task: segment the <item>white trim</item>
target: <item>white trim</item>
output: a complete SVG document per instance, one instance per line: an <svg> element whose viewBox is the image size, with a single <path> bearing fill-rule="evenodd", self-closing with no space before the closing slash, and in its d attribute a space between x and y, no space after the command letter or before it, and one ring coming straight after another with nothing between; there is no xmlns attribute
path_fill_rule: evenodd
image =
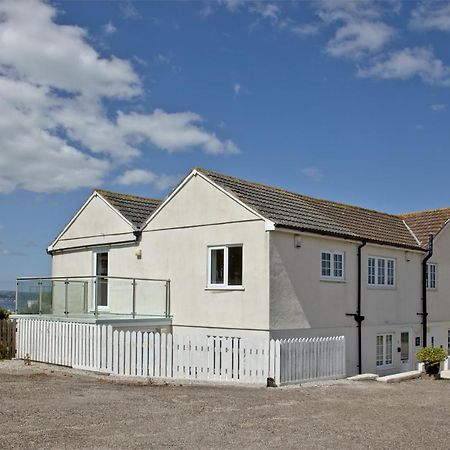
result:
<svg viewBox="0 0 450 450"><path fill-rule="evenodd" d="M320 279L323 281L341 281L339 282L345 281L345 252L340 251L326 250L321 250L320 255ZM342 257L342 276L336 276L334 273L334 255L338 255ZM323 268L322 264L323 260L323 254L330 254L330 275L323 275Z"/></svg>
<svg viewBox="0 0 450 450"><path fill-rule="evenodd" d="M369 288L380 288L395 289L397 285L397 259L392 257L377 256L371 255L367 255L366 262L367 260L366 269L367 267L366 276L366 283ZM369 260L374 258L375 262L374 271L375 269L374 278L375 283L369 283ZM384 269L384 283L378 283L379 265L379 260L385 260ZM388 284L388 262L391 261L394 263L393 284Z"/></svg>
<svg viewBox="0 0 450 450"><path fill-rule="evenodd" d="M243 244L229 244L227 245L213 245L207 247L207 279L206 290L244 290L243 286L242 281L244 270L244 248ZM242 262L241 285L232 285L228 284L228 259L229 257L228 252L229 248L233 248L235 247L240 247L242 250ZM224 260L224 264L223 283L217 284L212 284L211 281L212 270L211 261L211 254L213 250L223 250Z"/></svg>
<svg viewBox="0 0 450 450"><path fill-rule="evenodd" d="M408 225L406 221L404 220L402 220L402 221L407 229L413 237L419 246L421 246L421 243L410 227Z"/></svg>
<svg viewBox="0 0 450 450"><path fill-rule="evenodd" d="M147 226L160 212L172 199L187 183L192 177L199 176L206 181L226 195L241 206L265 222L266 231L270 231L271 229L275 229L275 223L263 216L254 209L250 207L228 191L220 186L205 175L197 170L198 169L193 169L184 179L172 192L159 206L152 214L147 220L141 229L143 232Z"/></svg>
<svg viewBox="0 0 450 450"><path fill-rule="evenodd" d="M427 273L426 282L426 289L432 291L436 291L438 288L438 264L434 262L427 262L426 265L426 275ZM436 266L435 267L435 285L434 287L430 287L430 273L429 269L430 265Z"/></svg>
<svg viewBox="0 0 450 450"><path fill-rule="evenodd" d="M101 253L108 253L108 276L109 274L109 266L110 262L109 253L109 249L97 248L92 250L92 265L93 263L92 270L93 276L96 277L97 275L97 255ZM110 304L110 285L108 279L107 284L107 306L102 305L98 305L98 311L109 311L110 307L109 302ZM92 283L92 298L91 305L89 305L91 312L95 311L95 306L97 291L96 283Z"/></svg>
<svg viewBox="0 0 450 450"><path fill-rule="evenodd" d="M88 198L82 206L59 234L49 246L48 245L47 251L51 252L56 244L59 240L65 233L80 215L89 204L95 197L99 198L120 217L129 225L132 227L132 230L136 230L136 227L127 219L112 205L100 194L95 190Z"/></svg>
<svg viewBox="0 0 450 450"><path fill-rule="evenodd" d="M376 333L376 339L375 343L376 347L375 360L375 365L377 370L384 370L392 368L394 365L394 340L395 332L386 332L384 333ZM391 337L391 362L386 365L386 358L387 354L386 349L386 338L389 334ZM382 354L383 364L378 365L378 350L377 346L378 346L377 340L379 336L383 337L383 341Z"/></svg>

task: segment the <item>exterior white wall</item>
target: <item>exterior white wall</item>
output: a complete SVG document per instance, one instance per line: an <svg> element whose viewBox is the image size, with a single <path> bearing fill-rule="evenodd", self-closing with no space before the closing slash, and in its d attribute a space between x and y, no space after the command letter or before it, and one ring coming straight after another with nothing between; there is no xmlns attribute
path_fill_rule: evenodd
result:
<svg viewBox="0 0 450 450"><path fill-rule="evenodd" d="M98 196L92 198L73 222L58 239L54 246L54 250L89 245L100 245L127 240L132 240L134 237L132 227L113 209Z"/></svg>
<svg viewBox="0 0 450 450"><path fill-rule="evenodd" d="M139 245L118 246L105 246L109 251L109 276L170 279L172 324L188 327L218 327L222 329L247 329L267 332L269 327L268 237L263 220L202 178L198 176L191 179L144 229ZM207 250L209 245L243 244L243 289L207 289ZM94 274L92 249L64 254L58 254L53 257L53 276L64 276ZM138 290L151 285L145 299L137 292L138 308L146 307L146 312L161 311L165 305L165 293L163 283L138 283ZM123 293L111 298L111 312L131 313L131 286L125 282L110 280L111 288ZM135 256L137 248L143 253L140 259Z"/></svg>
<svg viewBox="0 0 450 450"><path fill-rule="evenodd" d="M270 323L271 335L275 337L344 335L346 339L347 357L347 369L349 373L357 373L357 331L355 319L345 314L357 312L357 272L358 268L357 249L359 243L301 233L301 247L297 248L294 243L294 233L275 231L270 234ZM415 337L420 335L420 317L416 314L421 311L421 268L422 254L389 247L367 244L362 251L362 286L361 311L365 319L362 326L362 370L376 372L376 335L380 333L394 333L394 362L392 367L378 373L401 371L400 356L396 349L400 346L400 331L410 331L410 353L413 366L415 362ZM367 281L367 260L369 256L394 258L396 262L396 284L393 288L368 286ZM343 252L345 261L345 281L333 281L321 279L321 250Z"/></svg>

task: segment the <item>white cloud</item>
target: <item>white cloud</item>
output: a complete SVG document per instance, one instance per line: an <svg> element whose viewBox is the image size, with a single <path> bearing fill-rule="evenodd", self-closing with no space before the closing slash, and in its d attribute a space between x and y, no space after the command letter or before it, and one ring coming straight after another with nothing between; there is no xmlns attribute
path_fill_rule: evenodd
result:
<svg viewBox="0 0 450 450"><path fill-rule="evenodd" d="M127 186L130 185L145 184L149 184L154 186L161 191L164 191L171 187L175 186L179 181L181 177L172 175L158 175L150 171L139 169L133 169L125 172L117 178L116 182L121 185Z"/></svg>
<svg viewBox="0 0 450 450"><path fill-rule="evenodd" d="M109 22L103 25L102 29L104 34L109 35L110 35L114 34L117 30L117 29L110 20Z"/></svg>
<svg viewBox="0 0 450 450"><path fill-rule="evenodd" d="M238 153L238 149L233 142L229 140L223 141L219 140L216 135L203 129L200 125L203 120L201 116L193 112L171 113L167 113L159 109L150 114L126 113L119 112L117 123L122 132L127 136L134 136L138 139L144 140L148 140L157 147L171 152L180 151L195 147L203 147L206 153L213 154L230 153L228 154Z"/></svg>
<svg viewBox="0 0 450 450"><path fill-rule="evenodd" d="M438 111L436 112L443 111L447 108L447 105L445 104L433 104L429 107L434 111Z"/></svg>
<svg viewBox="0 0 450 450"><path fill-rule="evenodd" d="M23 0L19 2L12 0L5 0L0 3L0 64L3 74L34 84L63 90L73 94L80 94L96 97L100 96L128 98L141 93L140 81L129 62L115 57L103 58L86 42L87 33L84 29L74 26L62 26L53 22L57 12L51 6L36 0Z"/></svg>
<svg viewBox="0 0 450 450"><path fill-rule="evenodd" d="M141 154L145 147L155 147L172 152L195 148L213 154L237 152L237 147L229 140L223 141L202 126L203 118L193 112L167 113L159 109L149 113L106 110L104 99L135 100L142 90L140 78L128 61L113 57L101 57L89 43L87 32L79 27L55 24L56 10L48 4L35 0L3 0L0 7L0 194L21 189L39 192L63 191L101 184L105 177L124 163L128 163Z"/></svg>
<svg viewBox="0 0 450 450"><path fill-rule="evenodd" d="M359 21L355 22L351 21L337 29L334 38L329 41L327 45L327 50L333 57L345 57L353 59L358 59L364 56L368 53L374 53L382 49L391 39L394 33L392 28L381 22Z"/></svg>
<svg viewBox="0 0 450 450"><path fill-rule="evenodd" d="M422 30L429 30L450 31L450 4L447 2L427 2L420 5L412 11L411 16L410 24L412 28Z"/></svg>
<svg viewBox="0 0 450 450"><path fill-rule="evenodd" d="M317 182L321 181L324 177L323 171L316 167L308 167L301 170L301 173L305 176Z"/></svg>
<svg viewBox="0 0 450 450"><path fill-rule="evenodd" d="M238 96L241 91L242 87L241 84L237 83L234 83L233 87L233 91L236 97L237 96Z"/></svg>
<svg viewBox="0 0 450 450"><path fill-rule="evenodd" d="M338 24L334 36L327 44L326 49L328 53L335 57L342 57L352 59L358 59L382 50L395 34L394 29L386 24L382 21L382 12L375 2L360 0L320 0L318 4L317 14L326 25Z"/></svg>
<svg viewBox="0 0 450 450"><path fill-rule="evenodd" d="M376 77L386 79L407 79L417 77L430 84L436 84L450 86L450 68L444 64L441 60L435 57L432 50L428 48L417 47L415 48L406 48L392 53L382 60L375 62L371 65L358 71L358 75L362 77Z"/></svg>

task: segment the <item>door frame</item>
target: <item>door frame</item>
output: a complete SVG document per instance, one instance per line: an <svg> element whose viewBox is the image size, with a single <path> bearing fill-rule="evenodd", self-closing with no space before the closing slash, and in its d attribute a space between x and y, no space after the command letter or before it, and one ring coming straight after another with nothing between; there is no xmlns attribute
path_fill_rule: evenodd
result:
<svg viewBox="0 0 450 450"><path fill-rule="evenodd" d="M401 372L405 372L413 370L413 366L414 362L413 360L414 348L413 346L414 342L414 335L412 327L405 327L400 329L399 336L399 346L400 350L399 355L399 368ZM408 360L404 362L402 361L401 348L401 337L402 333L406 333L407 332L409 337L408 340L409 345L408 348Z"/></svg>
<svg viewBox="0 0 450 450"><path fill-rule="evenodd" d="M92 273L93 277L92 288L92 299L90 307L91 307L91 312L95 311L95 304L97 296L97 287L96 283L97 269L97 255L100 253L106 253L108 256L108 277L109 273L109 249L98 248L92 251ZM99 311L109 311L110 287L108 282L107 285L107 293L106 291L107 299L107 306L99 305L97 307Z"/></svg>

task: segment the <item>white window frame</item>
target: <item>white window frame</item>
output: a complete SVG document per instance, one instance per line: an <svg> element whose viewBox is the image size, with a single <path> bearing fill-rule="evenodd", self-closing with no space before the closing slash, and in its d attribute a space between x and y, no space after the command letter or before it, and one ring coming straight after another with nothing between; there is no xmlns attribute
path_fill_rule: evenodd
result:
<svg viewBox="0 0 450 450"><path fill-rule="evenodd" d="M396 288L396 259L394 258L374 256L368 256L367 261L367 284L369 287ZM393 266L393 271L392 284L388 284L388 282L391 278L389 275L389 267L392 262ZM370 267L371 269L373 267L374 271L373 273L368 272ZM370 266L371 260L374 260L374 266ZM381 278L384 282L379 282ZM372 284L372 278L374 282Z"/></svg>
<svg viewBox="0 0 450 450"><path fill-rule="evenodd" d="M208 246L208 252L207 285L207 289L243 290L243 283L240 285L228 285L228 248L242 247L242 280L243 282L244 266L244 248L243 244L231 244L229 245ZM224 268L223 283L219 284L215 284L211 283L212 268L211 265L212 259L211 255L213 250L224 250Z"/></svg>
<svg viewBox="0 0 450 450"><path fill-rule="evenodd" d="M438 279L437 281L438 265L435 263L427 263L426 266L426 288L429 290L435 290L437 289ZM434 265L434 286L431 286L431 274L430 267Z"/></svg>
<svg viewBox="0 0 450 450"><path fill-rule="evenodd" d="M322 280L345 281L345 253L343 252L326 250L322 250L320 254L320 277ZM330 275L323 275L323 254L330 254ZM336 274L334 265L335 261L335 256L341 256L342 260L342 275L338 276L334 275Z"/></svg>
<svg viewBox="0 0 450 450"><path fill-rule="evenodd" d="M376 335L376 339L375 343L376 347L376 358L375 362L376 364L376 368L381 370L391 368L393 367L394 359L394 333L390 332L386 333L379 333ZM379 338L382 338L382 349L381 360L383 363L379 364L378 341ZM390 360L388 360L387 341L387 336L391 336Z"/></svg>
<svg viewBox="0 0 450 450"><path fill-rule="evenodd" d="M109 249L104 249L101 248L92 250L92 262L93 268L92 272L93 276L93 280L96 280L97 262L97 255L100 253L104 253L108 254L108 270L109 272L110 258L110 254ZM100 311L110 311L110 284L108 278L107 287L107 305L98 305L97 308ZM91 286L92 294L91 304L90 307L92 312L95 311L95 305L97 293L96 283L92 282L92 288Z"/></svg>

